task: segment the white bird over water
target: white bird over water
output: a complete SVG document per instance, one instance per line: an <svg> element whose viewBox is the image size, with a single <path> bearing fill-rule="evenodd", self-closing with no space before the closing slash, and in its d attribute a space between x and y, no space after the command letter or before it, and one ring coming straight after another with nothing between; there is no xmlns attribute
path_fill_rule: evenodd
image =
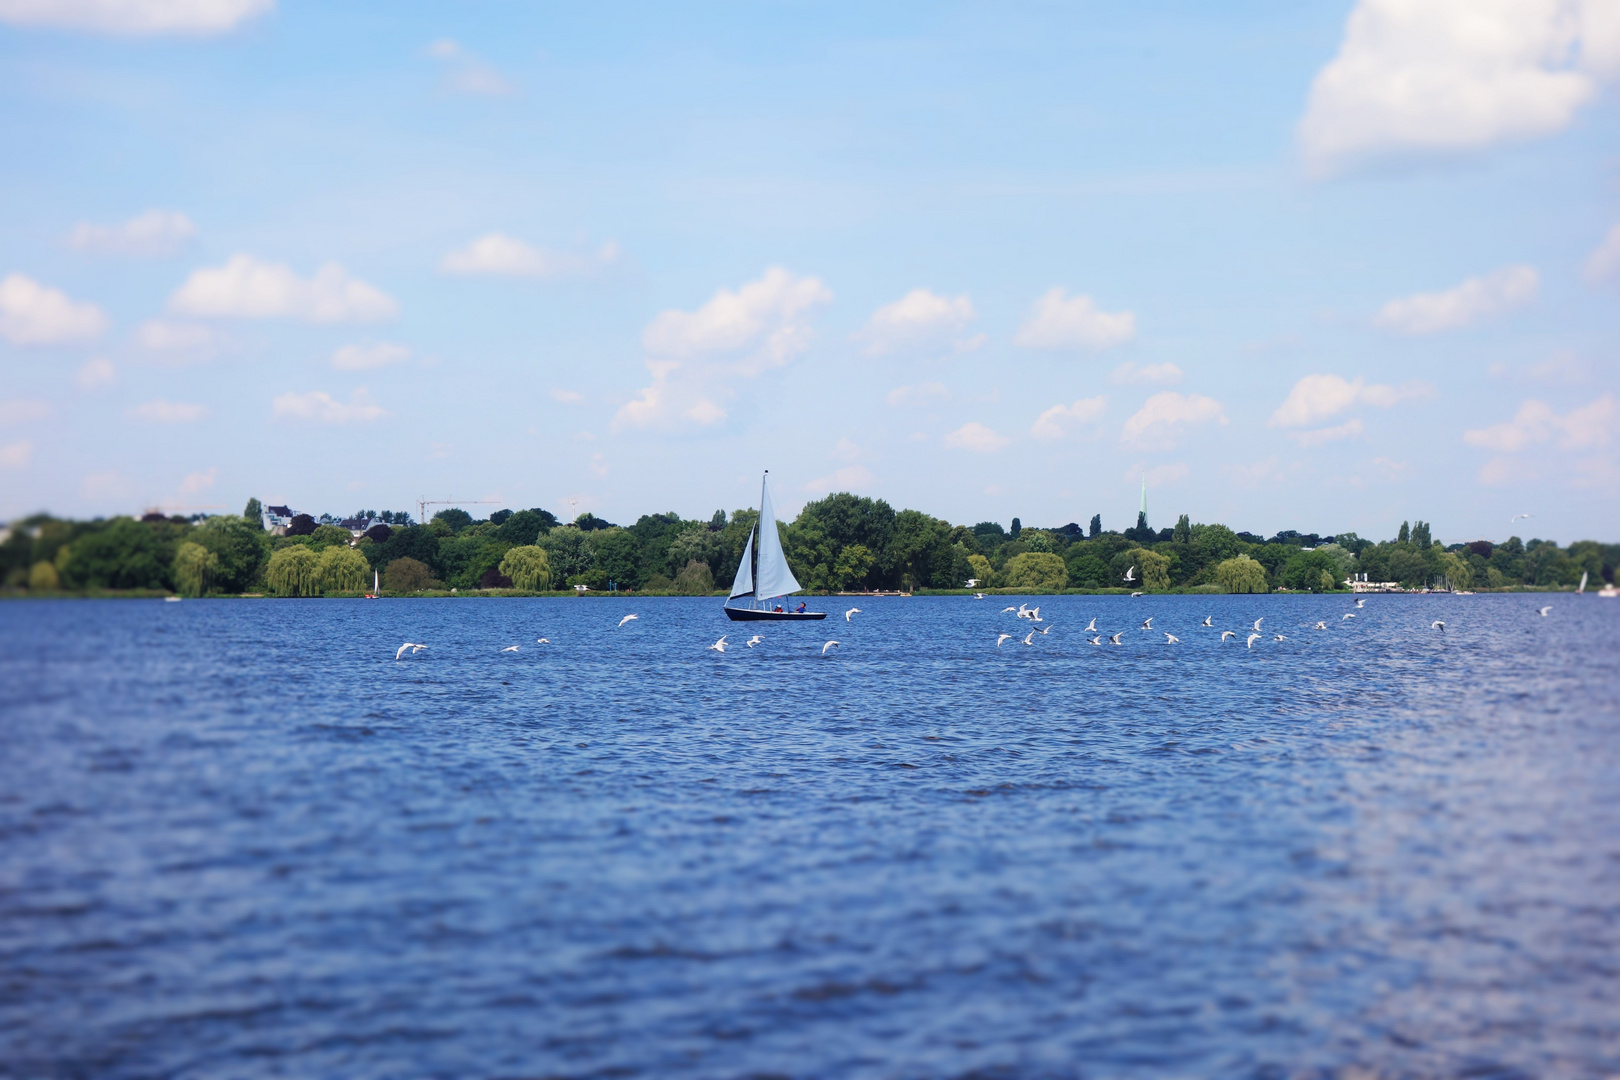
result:
<svg viewBox="0 0 1620 1080"><path fill-rule="evenodd" d="M1263 621L1264 617L1255 619L1253 626L1253 630L1257 632L1260 630L1260 625Z"/></svg>
<svg viewBox="0 0 1620 1080"><path fill-rule="evenodd" d="M1327 630L1327 626L1325 621L1318 621L1315 625L1314 629L1323 631Z"/></svg>
<svg viewBox="0 0 1620 1080"><path fill-rule="evenodd" d="M1254 641L1262 639L1262 635L1258 633L1252 633L1248 636L1247 643L1247 648L1252 649Z"/></svg>
<svg viewBox="0 0 1620 1080"><path fill-rule="evenodd" d="M1539 613L1541 617L1548 617L1552 609L1552 606L1544 606L1539 609Z"/></svg>
<svg viewBox="0 0 1620 1080"><path fill-rule="evenodd" d="M1028 616L1032 621L1039 622L1043 621L1039 615L1040 608L1036 607L1029 610Z"/></svg>
<svg viewBox="0 0 1620 1080"><path fill-rule="evenodd" d="M1445 623L1441 620L1434 620L1431 625L1431 629L1437 629L1444 632L1445 628Z"/></svg>
<svg viewBox="0 0 1620 1080"><path fill-rule="evenodd" d="M830 648L835 647L839 647L841 643L836 640L830 640L824 644L822 651L822 655L825 655Z"/></svg>
<svg viewBox="0 0 1620 1080"><path fill-rule="evenodd" d="M1123 580L1127 582L1135 582L1134 572L1136 568L1133 564L1125 574Z"/></svg>
<svg viewBox="0 0 1620 1080"><path fill-rule="evenodd" d="M1118 646L1123 644L1120 640L1123 634L1123 631L1112 634L1110 637L1110 644Z"/></svg>
<svg viewBox="0 0 1620 1080"><path fill-rule="evenodd" d="M1237 635L1236 631L1226 630L1221 632L1221 641L1224 642L1229 637L1235 638Z"/></svg>
<svg viewBox="0 0 1620 1080"><path fill-rule="evenodd" d="M1279 633L1274 635L1274 641L1281 642L1286 640L1285 636Z"/></svg>
<svg viewBox="0 0 1620 1080"><path fill-rule="evenodd" d="M1366 602L1366 598L1359 598L1355 600L1355 606L1359 609L1363 608Z"/></svg>
<svg viewBox="0 0 1620 1080"><path fill-rule="evenodd" d="M1171 644L1180 643L1180 639L1176 637L1168 632L1163 632L1167 639L1166 644Z"/></svg>
<svg viewBox="0 0 1620 1080"><path fill-rule="evenodd" d="M1212 628L1212 616L1207 615L1201 625L1204 627Z"/></svg>
<svg viewBox="0 0 1620 1080"><path fill-rule="evenodd" d="M1045 635L1049 634L1054 627L1050 626L1045 627L1036 628L1035 632Z"/></svg>
<svg viewBox="0 0 1620 1080"><path fill-rule="evenodd" d="M620 627L631 621L636 620L640 617L635 614L630 614L623 617L617 626Z"/></svg>
<svg viewBox="0 0 1620 1080"><path fill-rule="evenodd" d="M514 652L519 651L519 646L514 645L502 649L501 652Z"/></svg>
<svg viewBox="0 0 1620 1080"><path fill-rule="evenodd" d="M726 649L726 638L730 635L724 635L715 643L705 648L711 650L724 653Z"/></svg>
<svg viewBox="0 0 1620 1080"><path fill-rule="evenodd" d="M1002 613L1015 612L1018 610L1017 608L1010 606L1003 609Z"/></svg>
<svg viewBox="0 0 1620 1080"><path fill-rule="evenodd" d="M862 609L856 608L852 608L845 611L846 623L852 621L853 614L862 613Z"/></svg>
<svg viewBox="0 0 1620 1080"><path fill-rule="evenodd" d="M1088 643L1094 646L1101 646L1102 641L1100 636L1093 636Z"/></svg>
<svg viewBox="0 0 1620 1080"><path fill-rule="evenodd" d="M536 639L536 644L548 644L552 643L547 639L542 637Z"/></svg>
<svg viewBox="0 0 1620 1080"><path fill-rule="evenodd" d="M752 636L749 640L745 642L745 645L750 648L762 643L762 637L757 634Z"/></svg>
<svg viewBox="0 0 1620 1080"><path fill-rule="evenodd" d="M1130 594L1132 598L1138 598L1144 595L1143 591L1134 591Z"/></svg>
<svg viewBox="0 0 1620 1080"><path fill-rule="evenodd" d="M413 650L413 656L415 652L428 647L425 645L407 642L400 646L396 654L396 660L400 659L407 649Z"/></svg>
<svg viewBox="0 0 1620 1080"><path fill-rule="evenodd" d="M1026 646L1033 646L1033 637L1037 631L1031 630L1023 641Z"/></svg>
<svg viewBox="0 0 1620 1080"><path fill-rule="evenodd" d="M1153 620L1153 617L1148 617L1143 623L1141 629L1145 631L1149 631L1152 629L1151 624Z"/></svg>
<svg viewBox="0 0 1620 1080"><path fill-rule="evenodd" d="M1095 616L1090 622L1083 632L1089 632L1093 633L1097 632L1096 623L1097 620Z"/></svg>
<svg viewBox="0 0 1620 1080"><path fill-rule="evenodd" d="M1341 621L1346 620L1352 619L1356 617L1353 612L1347 612L1342 615Z"/></svg>
<svg viewBox="0 0 1620 1080"><path fill-rule="evenodd" d="M1001 647L1005 641L1015 636L1009 633L1002 633L998 635L997 644L997 648Z"/></svg>
<svg viewBox="0 0 1620 1080"><path fill-rule="evenodd" d="M986 594L980 593L974 593L974 599L983 599L987 598Z"/></svg>

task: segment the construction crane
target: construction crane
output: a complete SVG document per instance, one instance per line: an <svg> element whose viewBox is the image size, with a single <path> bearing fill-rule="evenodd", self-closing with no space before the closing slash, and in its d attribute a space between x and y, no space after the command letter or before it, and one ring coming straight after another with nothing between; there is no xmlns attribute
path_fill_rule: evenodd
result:
<svg viewBox="0 0 1620 1080"><path fill-rule="evenodd" d="M457 500L453 499L441 500L427 500L419 498L418 503L419 507L418 524L425 525L427 521L425 507L432 505L457 506L483 504L496 504L503 500Z"/></svg>

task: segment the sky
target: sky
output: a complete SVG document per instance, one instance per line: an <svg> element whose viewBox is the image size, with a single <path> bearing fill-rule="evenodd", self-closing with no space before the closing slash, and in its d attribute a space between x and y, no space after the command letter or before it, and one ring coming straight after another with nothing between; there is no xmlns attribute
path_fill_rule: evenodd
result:
<svg viewBox="0 0 1620 1080"><path fill-rule="evenodd" d="M671 509L689 518L755 505L766 468L780 515L842 489L960 522L1133 525L1145 478L1150 518L1391 538L1403 519L1430 520L1437 540L1620 538L1620 110L1620 0L1375 0L1247 3L725 4L360 3L335 0L0 0L0 515L238 511L250 496L317 514L417 509L417 499L459 499L472 512L535 506L621 521Z"/></svg>

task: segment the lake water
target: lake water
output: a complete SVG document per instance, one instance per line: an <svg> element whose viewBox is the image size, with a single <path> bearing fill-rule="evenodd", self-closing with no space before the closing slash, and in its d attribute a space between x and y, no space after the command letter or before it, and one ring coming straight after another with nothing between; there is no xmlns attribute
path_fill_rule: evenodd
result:
<svg viewBox="0 0 1620 1080"><path fill-rule="evenodd" d="M1620 604L1587 596L1375 597L1350 621L1345 597L1045 597L1033 646L1000 598L872 599L819 625L727 624L715 599L7 602L0 616L0 1075L8 1077L1593 1077L1620 1074ZM1252 650L1198 626L1207 613L1221 629L1266 619ZM1125 643L1095 648L1079 630L1091 616ZM395 661L405 639L430 647Z"/></svg>

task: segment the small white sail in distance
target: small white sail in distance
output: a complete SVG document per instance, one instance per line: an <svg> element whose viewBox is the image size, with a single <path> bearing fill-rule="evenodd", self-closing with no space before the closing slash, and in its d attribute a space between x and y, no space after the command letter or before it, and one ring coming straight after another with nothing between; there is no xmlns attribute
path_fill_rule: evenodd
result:
<svg viewBox="0 0 1620 1080"><path fill-rule="evenodd" d="M801 591L801 587L792 573L783 551L767 483L763 479L758 523L757 568L752 568L755 531L751 529L730 597L753 595L764 600Z"/></svg>
<svg viewBox="0 0 1620 1080"><path fill-rule="evenodd" d="M754 590L752 568L753 540L753 531L751 528L745 547L731 593L730 598L752 595Z"/></svg>

